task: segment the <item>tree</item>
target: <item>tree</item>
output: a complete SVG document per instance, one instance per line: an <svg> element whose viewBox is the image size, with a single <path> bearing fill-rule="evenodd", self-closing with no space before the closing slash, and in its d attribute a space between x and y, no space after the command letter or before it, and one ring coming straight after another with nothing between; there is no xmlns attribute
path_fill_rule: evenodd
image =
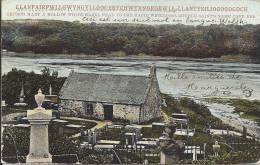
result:
<svg viewBox="0 0 260 165"><path fill-rule="evenodd" d="M5 100L8 105L12 105L18 101L18 100L22 85L22 83L24 84L25 96L25 102L29 104L30 107L35 107L34 95L36 94L39 88L42 88L43 92L44 93L48 93L50 84L52 85L53 92L54 94L58 94L66 78L62 77L58 77L58 73L57 71L53 71L52 75L50 75L51 73L50 69L45 67L42 71L42 74L36 74L33 72L28 72L30 73L20 70L18 70L15 68L11 71L6 74L2 76L2 96L3 100Z"/></svg>

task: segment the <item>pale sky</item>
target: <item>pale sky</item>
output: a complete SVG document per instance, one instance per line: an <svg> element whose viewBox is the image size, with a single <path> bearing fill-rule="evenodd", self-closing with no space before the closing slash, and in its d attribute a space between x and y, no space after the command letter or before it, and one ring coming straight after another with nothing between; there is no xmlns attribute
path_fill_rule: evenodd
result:
<svg viewBox="0 0 260 165"><path fill-rule="evenodd" d="M115 18L120 18L121 23L124 23L124 18L131 22L134 18L143 19L147 19L148 16L140 16L140 14L149 14L150 20L144 23L151 24L162 24L153 20L163 19L167 17L170 19L163 23L169 24L173 24L178 23L171 20L181 20L183 24L187 24L196 25L202 21L208 21L209 25L214 18L217 24L220 18L227 18L230 14L228 21L235 21L241 21L245 24L260 24L260 0L184 0L116 0L49 0L2 0L2 20L25 19L44 19L61 20L70 21L93 22L90 18L92 17L91 14L95 14L95 21L101 23L99 18L103 19L106 14L113 14L113 16L110 16L108 22L115 22ZM165 6L184 7L184 8L192 6L211 7L236 7L247 8L247 11L226 12L220 11L206 11L202 12L194 11L178 11L174 12L152 11L154 12L148 11L139 12L133 11L128 12L124 11L119 12L117 11L111 12L89 11L31 11L27 9L23 9L25 5L70 5L68 4L79 5L95 5L93 6L103 5L112 6L110 5L133 6ZM192 15L197 15L193 18L185 14ZM150 14L156 14L161 15L155 17ZM89 19L82 19L85 15ZM163 14L171 14L169 15L163 16ZM22 7L23 11L18 10ZM187 16L188 18L194 20L187 20ZM133 15L128 17L128 14ZM139 13L139 16L134 15ZM62 13L65 15L58 15ZM28 13L33 15L29 16ZM122 16L121 14L127 14Z"/></svg>

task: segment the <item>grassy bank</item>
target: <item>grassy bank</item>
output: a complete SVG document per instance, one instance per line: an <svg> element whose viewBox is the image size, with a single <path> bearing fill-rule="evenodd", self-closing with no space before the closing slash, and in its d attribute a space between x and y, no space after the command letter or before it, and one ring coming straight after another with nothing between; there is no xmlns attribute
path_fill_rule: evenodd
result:
<svg viewBox="0 0 260 165"><path fill-rule="evenodd" d="M205 105L196 103L194 100L185 97L177 99L165 94L163 94L163 98L164 98L167 105L167 106L162 108L162 110L166 115L171 116L172 113L186 113L189 119L190 125L195 127L195 125L197 129L202 129L207 125L211 125L211 128L225 129L227 128L231 129L229 125L224 124L221 120L216 117L212 115L208 108Z"/></svg>
<svg viewBox="0 0 260 165"><path fill-rule="evenodd" d="M207 101L214 102L223 104L227 104L230 105L234 107L235 113L239 113L240 115L240 117L251 120L255 121L260 122L260 100L255 100L237 99L211 99Z"/></svg>

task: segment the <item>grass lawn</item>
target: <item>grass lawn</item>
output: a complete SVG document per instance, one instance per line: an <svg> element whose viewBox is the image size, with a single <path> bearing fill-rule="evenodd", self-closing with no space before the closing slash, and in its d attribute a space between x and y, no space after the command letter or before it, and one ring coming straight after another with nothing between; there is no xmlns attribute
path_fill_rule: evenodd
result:
<svg viewBox="0 0 260 165"><path fill-rule="evenodd" d="M124 130L117 128L108 128L107 131L102 132L98 137L97 135L97 139L100 140L116 140L120 141L124 135L122 134L124 134Z"/></svg>
<svg viewBox="0 0 260 165"><path fill-rule="evenodd" d="M184 97L179 99L176 99L168 95L164 94L163 93L163 98L164 98L167 105L167 107L163 107L162 110L166 115L171 116L172 113L184 113L188 115L190 128L192 128L196 127L196 129L201 129L201 130L207 125L211 125L211 128L219 129L228 128L230 130L234 129L229 126L225 124L218 118L212 115L210 111L205 105L196 103L193 99L188 98Z"/></svg>
<svg viewBox="0 0 260 165"><path fill-rule="evenodd" d="M144 127L141 129L141 133L144 135L141 137L146 138L158 138L162 135L162 131L158 130L154 130L150 127Z"/></svg>
<svg viewBox="0 0 260 165"><path fill-rule="evenodd" d="M81 132L81 130L85 130L84 131L92 128L97 125L96 124L95 122L85 121L71 120L67 120L65 120L69 122L64 123L52 122L51 125L52 126L56 127L59 126L63 128L63 133L67 135L68 136L70 136ZM80 128L74 127L68 127L65 125L70 125L68 124L80 125L85 126Z"/></svg>
<svg viewBox="0 0 260 165"><path fill-rule="evenodd" d="M258 122L260 121L260 116L256 116L252 115L243 114L239 116L243 117L241 118L247 119Z"/></svg>

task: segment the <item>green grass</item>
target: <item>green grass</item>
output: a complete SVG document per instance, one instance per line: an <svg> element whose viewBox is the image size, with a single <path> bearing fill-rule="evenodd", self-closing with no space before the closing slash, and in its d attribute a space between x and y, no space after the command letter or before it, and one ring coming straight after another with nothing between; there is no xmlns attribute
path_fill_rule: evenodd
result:
<svg viewBox="0 0 260 165"><path fill-rule="evenodd" d="M234 107L235 113L238 113L243 112L243 116L242 114L241 117L247 119L255 121L260 121L260 100L255 100L237 99L208 99L207 101L215 103L226 104L228 104Z"/></svg>
<svg viewBox="0 0 260 165"><path fill-rule="evenodd" d="M124 136L123 133L124 135L124 130L117 128L108 128L107 130L102 132L97 138L99 140L117 140L121 141L122 137Z"/></svg>
<svg viewBox="0 0 260 165"><path fill-rule="evenodd" d="M251 115L243 114L239 116L242 117L242 118L254 121L258 122L260 119L260 117L258 116Z"/></svg>
<svg viewBox="0 0 260 165"><path fill-rule="evenodd" d="M141 129L141 133L144 135L141 137L146 138L159 138L161 135L161 131L157 130L154 130L150 127L144 127Z"/></svg>
<svg viewBox="0 0 260 165"><path fill-rule="evenodd" d="M260 116L260 102L259 100L255 100L251 101L252 100L238 99L232 99L231 102L231 106L232 104L235 108L235 111L238 112L243 112L248 115Z"/></svg>
<svg viewBox="0 0 260 165"><path fill-rule="evenodd" d="M67 119L65 120L69 122L65 123L62 123L52 122L52 125L56 125L57 127L59 125L63 127L63 133L67 135L68 136L70 136L81 132L81 130L85 130L84 131L92 128L97 125L95 124L97 123L88 121L74 120L67 120ZM65 126L69 124L72 124L85 126L86 127L78 128L73 128L67 127Z"/></svg>

